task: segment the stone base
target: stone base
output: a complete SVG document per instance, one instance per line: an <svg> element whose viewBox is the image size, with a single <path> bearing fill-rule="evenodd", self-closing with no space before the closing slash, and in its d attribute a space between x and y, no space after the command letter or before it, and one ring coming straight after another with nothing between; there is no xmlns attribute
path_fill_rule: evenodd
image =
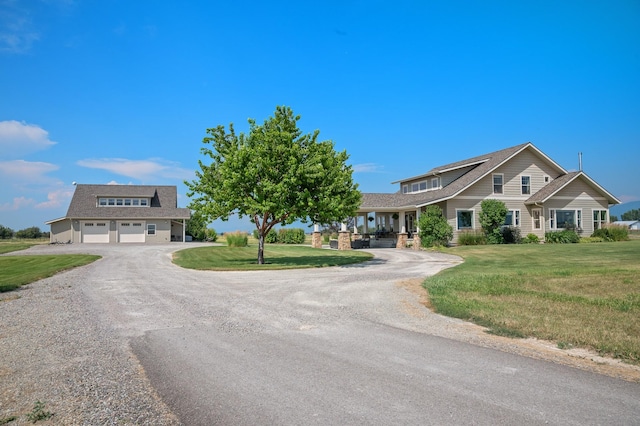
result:
<svg viewBox="0 0 640 426"><path fill-rule="evenodd" d="M312 237L312 242L311 244L312 248L322 248L322 236L320 232L313 232Z"/></svg>
<svg viewBox="0 0 640 426"><path fill-rule="evenodd" d="M349 231L340 231L338 237L338 250L351 250L351 246L350 235Z"/></svg>
<svg viewBox="0 0 640 426"><path fill-rule="evenodd" d="M408 234L406 233L398 233L397 235L397 239L396 248L401 249L407 248L406 247L407 242L408 240Z"/></svg>
<svg viewBox="0 0 640 426"><path fill-rule="evenodd" d="M421 248L421 240L419 235L417 234L419 233L414 233L413 236L413 242L412 249L416 250L420 250Z"/></svg>

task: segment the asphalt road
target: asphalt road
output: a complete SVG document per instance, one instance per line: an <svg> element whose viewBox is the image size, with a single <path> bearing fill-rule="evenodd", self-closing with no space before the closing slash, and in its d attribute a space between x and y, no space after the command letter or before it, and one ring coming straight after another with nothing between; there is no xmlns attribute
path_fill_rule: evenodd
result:
<svg viewBox="0 0 640 426"><path fill-rule="evenodd" d="M326 424L398 425L431 424L607 424L628 425L640 423L640 385L568 367L437 336L438 328L457 321L440 318L436 324L429 318L436 317L415 303L415 297L396 284L398 280L428 276L458 262L450 256L405 250L374 250L375 260L359 265L323 269L259 272L210 272L185 270L171 264L171 252L188 244L156 246L71 246L42 249L49 251L92 251L105 257L87 267L85 290L103 321L108 322L129 342L156 391L185 425Z"/></svg>

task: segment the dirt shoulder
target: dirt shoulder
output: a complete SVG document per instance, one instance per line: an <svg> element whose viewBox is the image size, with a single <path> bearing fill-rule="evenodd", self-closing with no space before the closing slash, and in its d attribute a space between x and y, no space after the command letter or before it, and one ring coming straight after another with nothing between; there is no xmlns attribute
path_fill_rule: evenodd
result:
<svg viewBox="0 0 640 426"><path fill-rule="evenodd" d="M552 362L632 382L640 383L640 366L631 365L615 359L601 356L594 352L583 348L561 349L553 342L531 338L523 339L516 339L492 335L487 332L485 327L457 319L448 318L433 312L430 307L426 290L422 286L423 279L416 278L396 282L396 286L407 291L407 298L404 302L404 307L408 314L419 319L426 327L422 332L495 349L528 357Z"/></svg>

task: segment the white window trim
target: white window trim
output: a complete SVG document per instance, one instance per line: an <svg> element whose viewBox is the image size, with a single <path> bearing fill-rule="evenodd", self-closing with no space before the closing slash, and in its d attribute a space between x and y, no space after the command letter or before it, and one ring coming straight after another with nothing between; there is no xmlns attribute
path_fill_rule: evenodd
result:
<svg viewBox="0 0 640 426"><path fill-rule="evenodd" d="M495 195L503 195L504 193L504 184L505 186L504 178L504 174L502 173L495 173L493 174L492 175L492 193ZM495 181L495 177L500 175L501 179L501 192L495 192L495 185L496 187Z"/></svg>
<svg viewBox="0 0 640 426"><path fill-rule="evenodd" d="M542 230L543 226L543 222L544 222L541 208L535 208L537 209L532 209L532 213L531 217L532 221L532 230ZM534 212L536 212L536 210L539 214L539 227L536 228L535 223L535 216Z"/></svg>
<svg viewBox="0 0 640 426"><path fill-rule="evenodd" d="M474 230L475 228L475 209L456 209L455 221L456 223L456 229L457 231L466 230L470 230L468 229ZM470 212L472 213L471 222L471 227L469 228L459 228L458 213L459 211Z"/></svg>
<svg viewBox="0 0 640 426"><path fill-rule="evenodd" d="M510 209L507 211L512 213L512 218L515 223L511 225L506 225L509 226L520 227L521 225L521 210L519 209Z"/></svg>
<svg viewBox="0 0 640 426"><path fill-rule="evenodd" d="M600 229L609 222L609 213L608 209L592 209L592 218L593 230ZM605 219L601 219L601 212L605 212ZM597 212L597 219L594 219L593 217L596 212ZM596 224L597 222L598 226L596 228Z"/></svg>
<svg viewBox="0 0 640 426"><path fill-rule="evenodd" d="M439 178L437 177L431 179L431 188L432 190L441 188L440 187L439 180Z"/></svg>
<svg viewBox="0 0 640 426"><path fill-rule="evenodd" d="M581 231L583 227L582 209L578 208L574 209L568 208L549 208L549 229L554 230L563 230L567 228L557 228L557 218L556 211L560 210L561 211L574 211L575 216L574 217L576 221L576 230Z"/></svg>
<svg viewBox="0 0 640 426"><path fill-rule="evenodd" d="M530 175L521 175L520 178L520 183L521 195L531 195L532 191L532 179ZM526 193L522 190L524 189L523 178L527 177L529 181L528 187L530 192Z"/></svg>
<svg viewBox="0 0 640 426"><path fill-rule="evenodd" d="M405 185L402 185L402 193L405 194L409 193L409 186L407 184L403 184Z"/></svg>
<svg viewBox="0 0 640 426"><path fill-rule="evenodd" d="M156 235L157 229L157 228L155 223L151 223L147 224L146 234L149 235Z"/></svg>

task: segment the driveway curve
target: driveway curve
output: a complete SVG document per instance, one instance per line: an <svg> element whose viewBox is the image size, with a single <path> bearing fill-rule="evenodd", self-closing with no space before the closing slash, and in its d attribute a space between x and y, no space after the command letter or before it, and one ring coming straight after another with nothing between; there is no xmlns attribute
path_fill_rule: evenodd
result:
<svg viewBox="0 0 640 426"><path fill-rule="evenodd" d="M220 272L185 270L171 263L172 252L193 244L154 245L64 245L35 247L20 254L83 252L103 255L99 261L28 286L15 300L5 296L0 306L0 320L11 325L3 335L6 366L0 365L0 377L26 382L15 389L5 381L2 387L2 409L25 393L53 401L59 419L76 419L66 424L126 423L139 424L432 424L453 423L476 424L633 424L640 416L640 388L637 384L492 348L510 345L484 339L475 326L429 313L406 288L422 279L461 262L457 257L422 251L384 249L372 250L376 258L363 264L319 269L252 272ZM27 358L45 372L48 382L67 381L61 386L62 400L42 386L41 379L17 365L24 339L50 340L45 354L54 368L34 356ZM29 320L48 325L30 335L18 332ZM69 403L69 394L76 395L77 401Z"/></svg>

